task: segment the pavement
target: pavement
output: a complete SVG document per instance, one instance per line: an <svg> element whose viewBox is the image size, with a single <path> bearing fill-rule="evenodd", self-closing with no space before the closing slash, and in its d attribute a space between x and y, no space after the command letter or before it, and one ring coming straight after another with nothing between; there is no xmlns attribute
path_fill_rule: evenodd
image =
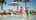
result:
<svg viewBox="0 0 36 20"><path fill-rule="evenodd" d="M32 14L31 13L31 17L32 18L28 19L27 16L23 16L23 17L19 15L9 16L11 15L6 15L0 16L0 20L32 20L36 20L36 15Z"/></svg>

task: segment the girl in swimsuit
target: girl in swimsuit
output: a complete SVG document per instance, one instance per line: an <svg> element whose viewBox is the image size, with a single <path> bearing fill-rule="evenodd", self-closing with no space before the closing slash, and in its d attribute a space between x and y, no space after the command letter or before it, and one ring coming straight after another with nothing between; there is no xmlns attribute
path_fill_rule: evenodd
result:
<svg viewBox="0 0 36 20"><path fill-rule="evenodd" d="M24 10L21 5L20 10L20 14L23 15L24 15Z"/></svg>

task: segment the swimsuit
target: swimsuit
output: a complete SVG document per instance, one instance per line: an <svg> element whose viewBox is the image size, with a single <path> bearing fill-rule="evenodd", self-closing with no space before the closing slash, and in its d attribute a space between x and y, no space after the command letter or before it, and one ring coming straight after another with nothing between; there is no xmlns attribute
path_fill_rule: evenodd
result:
<svg viewBox="0 0 36 20"><path fill-rule="evenodd" d="M23 14L24 13L24 9L22 8L20 8L20 13Z"/></svg>
<svg viewBox="0 0 36 20"><path fill-rule="evenodd" d="M30 11L28 10L26 10L26 14L29 15L30 13Z"/></svg>

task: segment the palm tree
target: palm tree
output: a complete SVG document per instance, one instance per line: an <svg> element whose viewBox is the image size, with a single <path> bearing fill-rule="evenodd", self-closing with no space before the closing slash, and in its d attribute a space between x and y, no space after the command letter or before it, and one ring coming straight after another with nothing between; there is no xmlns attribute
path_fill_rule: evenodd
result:
<svg viewBox="0 0 36 20"><path fill-rule="evenodd" d="M2 5L1 6L1 10L3 10L3 4L6 4L5 0L0 0L0 2Z"/></svg>

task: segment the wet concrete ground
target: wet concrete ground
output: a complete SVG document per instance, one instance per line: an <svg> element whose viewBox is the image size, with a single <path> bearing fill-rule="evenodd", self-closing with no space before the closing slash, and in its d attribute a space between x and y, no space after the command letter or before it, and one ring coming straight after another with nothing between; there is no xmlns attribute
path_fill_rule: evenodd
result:
<svg viewBox="0 0 36 20"><path fill-rule="evenodd" d="M31 15L31 19L27 19L27 17L25 16L21 17L20 15L16 15L12 16L8 15L4 17L2 16L1 15L0 20L36 20L36 15L32 14Z"/></svg>

